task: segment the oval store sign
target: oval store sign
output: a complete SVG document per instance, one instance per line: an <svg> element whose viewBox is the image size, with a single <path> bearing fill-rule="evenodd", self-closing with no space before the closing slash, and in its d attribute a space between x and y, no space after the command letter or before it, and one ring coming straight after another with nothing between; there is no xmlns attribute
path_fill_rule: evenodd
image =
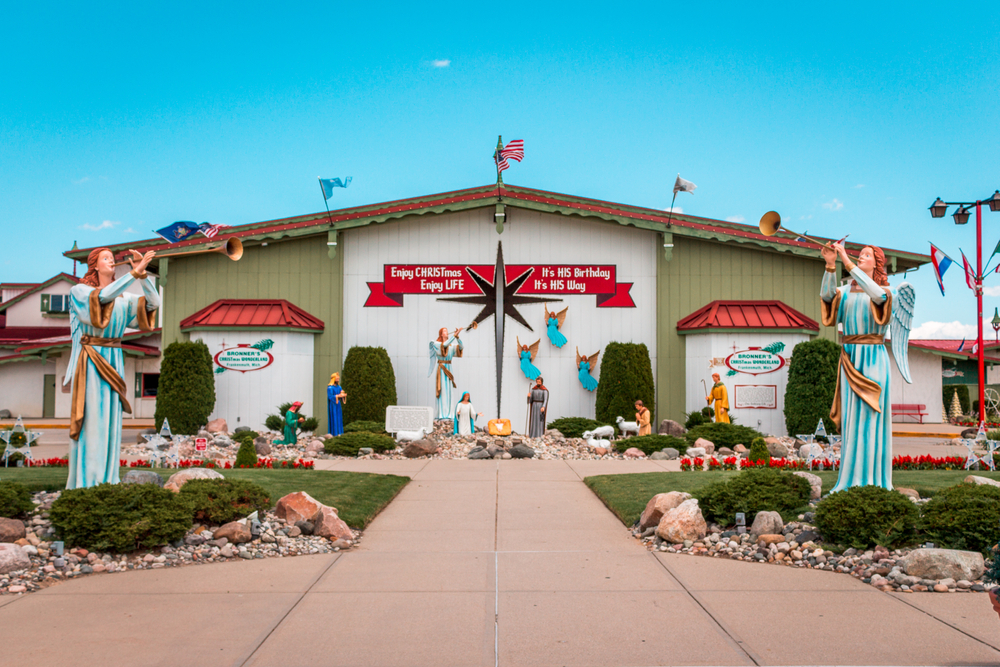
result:
<svg viewBox="0 0 1000 667"><path fill-rule="evenodd" d="M752 347L747 350L739 351L728 356L725 360L725 365L735 372L756 375L774 372L782 368L785 364L785 359L781 356L760 348Z"/></svg>
<svg viewBox="0 0 1000 667"><path fill-rule="evenodd" d="M215 355L214 360L217 365L222 368L242 372L260 370L270 365L274 361L274 357L270 352L252 347L247 344L241 344L236 347L223 350Z"/></svg>

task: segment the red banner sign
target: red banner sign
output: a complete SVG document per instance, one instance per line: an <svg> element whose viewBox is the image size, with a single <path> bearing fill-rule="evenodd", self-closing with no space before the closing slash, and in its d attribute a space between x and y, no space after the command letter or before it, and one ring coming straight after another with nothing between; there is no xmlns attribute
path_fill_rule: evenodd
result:
<svg viewBox="0 0 1000 667"><path fill-rule="evenodd" d="M505 265L505 279L508 284L528 272L527 278L516 293L527 295L596 295L598 307L612 307L629 308L636 307L628 291L634 283L616 283L616 265ZM475 274L489 283L493 282L495 267L491 265L384 265L384 282L369 282L370 294L364 307L402 307L405 294L445 295L482 294L471 274Z"/></svg>

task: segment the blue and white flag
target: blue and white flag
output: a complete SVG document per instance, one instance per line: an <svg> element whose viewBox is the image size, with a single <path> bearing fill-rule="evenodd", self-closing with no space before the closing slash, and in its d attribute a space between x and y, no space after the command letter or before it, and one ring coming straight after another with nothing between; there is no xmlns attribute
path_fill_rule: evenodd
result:
<svg viewBox="0 0 1000 667"><path fill-rule="evenodd" d="M324 194L324 198L328 200L329 198L333 196L333 188L337 187L342 188L347 188L353 178L349 176L342 181L340 178L324 179L320 178L319 180Z"/></svg>
<svg viewBox="0 0 1000 667"><path fill-rule="evenodd" d="M200 224L189 221L178 221L168 226L155 231L155 233L171 243L174 243L186 240L201 230Z"/></svg>

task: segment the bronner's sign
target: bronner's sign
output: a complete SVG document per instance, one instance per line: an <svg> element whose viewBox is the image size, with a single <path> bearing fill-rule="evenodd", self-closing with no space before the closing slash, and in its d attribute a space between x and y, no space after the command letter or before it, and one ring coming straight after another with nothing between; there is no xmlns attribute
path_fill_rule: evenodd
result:
<svg viewBox="0 0 1000 667"><path fill-rule="evenodd" d="M248 344L241 344L236 347L225 349L215 355L214 360L217 366L223 369L243 372L260 370L270 365L274 361L274 357L270 352L253 347Z"/></svg>
<svg viewBox="0 0 1000 667"><path fill-rule="evenodd" d="M725 365L734 372L755 375L765 374L777 371L785 365L785 359L779 355L758 347L750 347L749 349L733 353L725 359Z"/></svg>

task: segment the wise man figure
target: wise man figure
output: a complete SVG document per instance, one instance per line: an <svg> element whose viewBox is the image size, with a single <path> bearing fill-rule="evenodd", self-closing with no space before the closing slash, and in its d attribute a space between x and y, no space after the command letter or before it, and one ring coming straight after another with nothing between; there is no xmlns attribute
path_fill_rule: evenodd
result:
<svg viewBox="0 0 1000 667"><path fill-rule="evenodd" d="M458 335L463 328L456 329L453 335L449 335L448 328L441 328L437 339L429 343L429 353L430 365L428 377L435 375L436 413L436 420L454 419L455 403L452 399L452 389L457 387L451 368L451 362L454 357L461 357L464 346Z"/></svg>
<svg viewBox="0 0 1000 667"><path fill-rule="evenodd" d="M718 423L730 423L728 395L726 387L721 381L721 375L713 372L712 377L714 383L710 395L705 398L711 406L714 400L715 420Z"/></svg>

